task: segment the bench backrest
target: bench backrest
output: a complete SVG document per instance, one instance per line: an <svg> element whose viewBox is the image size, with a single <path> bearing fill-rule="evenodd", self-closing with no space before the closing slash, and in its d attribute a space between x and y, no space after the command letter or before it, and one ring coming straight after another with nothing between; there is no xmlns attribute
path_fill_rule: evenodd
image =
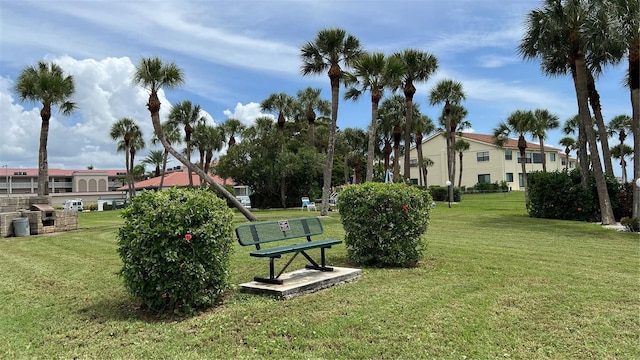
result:
<svg viewBox="0 0 640 360"><path fill-rule="evenodd" d="M302 218L283 220L249 223L238 225L235 230L238 241L243 246L254 245L259 249L259 244L289 239L305 237L311 242L311 236L318 235L323 233L322 223L318 217L309 217L307 218Z"/></svg>

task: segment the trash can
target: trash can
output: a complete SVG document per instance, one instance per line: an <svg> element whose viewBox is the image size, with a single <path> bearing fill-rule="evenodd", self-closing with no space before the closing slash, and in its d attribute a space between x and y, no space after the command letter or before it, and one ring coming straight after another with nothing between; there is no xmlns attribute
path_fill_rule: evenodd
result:
<svg viewBox="0 0 640 360"><path fill-rule="evenodd" d="M13 219L14 235L14 236L19 237L28 236L30 235L30 231L29 220L26 216L21 218L17 218Z"/></svg>

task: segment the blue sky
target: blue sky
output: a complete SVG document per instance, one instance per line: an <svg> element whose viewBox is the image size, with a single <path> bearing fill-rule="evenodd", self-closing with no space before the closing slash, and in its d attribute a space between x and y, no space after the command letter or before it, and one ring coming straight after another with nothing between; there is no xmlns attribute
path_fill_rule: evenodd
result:
<svg viewBox="0 0 640 360"><path fill-rule="evenodd" d="M223 1L59 1L0 0L0 163L13 167L36 167L40 122L38 105L19 102L13 90L14 82L20 70L41 60L54 61L75 77L78 111L71 117L53 114L48 148L50 168L82 169L91 164L98 169L124 168L124 158L108 135L111 125L121 117L130 117L139 122L147 140L152 136L150 117L145 105L148 94L130 84L132 67L143 57L158 56L167 61L175 61L186 73L184 88L161 93L162 115L167 115L171 104L187 99L201 106L215 123L223 122L227 117L237 117L248 125L260 114L259 103L272 93L285 92L291 95L308 86L322 88L322 96L330 100L329 79L325 76L301 77L299 49L323 28L340 27L359 38L365 50L391 52L414 48L433 53L439 60L439 70L429 81L418 85L414 101L420 105L422 112L436 120L441 110L428 105L428 92L440 79L449 78L462 82L468 98L463 104L468 110L472 131L487 134L514 110L545 108L558 115L562 122L578 112L571 77L548 78L541 74L538 62L522 60L515 50L522 36L525 15L541 3L533 0L389 0L257 1L245 0ZM597 82L606 121L617 115L631 113L629 93L622 85L626 63L606 69ZM366 127L370 120L370 97L364 95L359 102L340 100L338 127ZM563 134L558 130L549 133L548 145L555 146ZM142 159L153 146L148 146L137 158Z"/></svg>

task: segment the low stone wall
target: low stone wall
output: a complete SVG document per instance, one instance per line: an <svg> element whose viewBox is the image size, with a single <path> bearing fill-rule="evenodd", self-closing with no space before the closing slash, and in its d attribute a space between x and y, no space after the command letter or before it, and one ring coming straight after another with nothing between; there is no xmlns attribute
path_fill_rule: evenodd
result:
<svg viewBox="0 0 640 360"><path fill-rule="evenodd" d="M0 213L0 237L5 237L14 236L14 231L12 221L13 223L13 219L21 217L21 213L17 211L12 212L8 212Z"/></svg>

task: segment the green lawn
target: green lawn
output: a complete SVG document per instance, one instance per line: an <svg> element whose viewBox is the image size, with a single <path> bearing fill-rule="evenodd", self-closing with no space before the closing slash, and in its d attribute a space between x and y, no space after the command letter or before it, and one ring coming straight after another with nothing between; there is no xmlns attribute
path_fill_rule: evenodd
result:
<svg viewBox="0 0 640 360"><path fill-rule="evenodd" d="M640 358L640 235L604 229L595 224L535 219L526 216L522 193L465 195L461 204L438 203L427 234L429 241L426 258L416 269L364 269L360 280L286 301L244 294L234 289L219 306L192 318L162 320L140 313L116 274L122 265L116 251L116 232L121 221L116 211L80 214L80 231L61 234L0 239L0 358L166 358L187 359L216 358L361 359L406 358L485 359L508 358L531 359L619 359ZM231 262L232 279L235 284L251 280L254 275L267 272L267 260L248 257L249 249L237 246ZM261 221L309 215L299 210L255 211ZM344 238L338 214L334 212L322 220L329 236ZM329 265L349 266L343 244L328 251ZM244 221L237 213L235 223Z"/></svg>

